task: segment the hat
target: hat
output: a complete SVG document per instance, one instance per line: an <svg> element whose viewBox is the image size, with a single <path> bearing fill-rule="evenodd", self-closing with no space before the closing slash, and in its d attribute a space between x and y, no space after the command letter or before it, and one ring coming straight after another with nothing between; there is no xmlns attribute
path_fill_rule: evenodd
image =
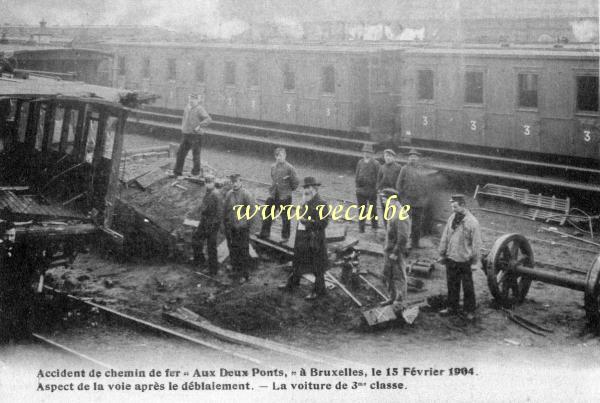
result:
<svg viewBox="0 0 600 403"><path fill-rule="evenodd" d="M205 183L214 183L215 181L215 176L211 174L206 174L205 173L204 178Z"/></svg>
<svg viewBox="0 0 600 403"><path fill-rule="evenodd" d="M15 228L15 226L13 222L11 221L0 220L0 234L2 234L7 231L11 229Z"/></svg>
<svg viewBox="0 0 600 403"><path fill-rule="evenodd" d="M421 152L420 154L417 150L413 149L410 149L408 154L409 156L412 155L421 156Z"/></svg>
<svg viewBox="0 0 600 403"><path fill-rule="evenodd" d="M191 94L190 93L189 98L194 99L200 99L200 95L198 94Z"/></svg>
<svg viewBox="0 0 600 403"><path fill-rule="evenodd" d="M396 156L396 152L394 150L390 149L386 149L382 152L385 154L388 154L394 156L394 157Z"/></svg>
<svg viewBox="0 0 600 403"><path fill-rule="evenodd" d="M232 181L234 181L240 178L241 176L242 175L238 173L234 173L228 176L228 178Z"/></svg>
<svg viewBox="0 0 600 403"><path fill-rule="evenodd" d="M451 196L450 202L457 202L460 204L466 204L466 199L464 194L455 194Z"/></svg>
<svg viewBox="0 0 600 403"><path fill-rule="evenodd" d="M285 153L286 152L285 148L281 147L276 147L274 151L275 156L276 155L280 153L281 152Z"/></svg>
<svg viewBox="0 0 600 403"><path fill-rule="evenodd" d="M398 198L398 192L393 188L385 188L381 190L381 194L385 197L388 198L392 196L397 196Z"/></svg>
<svg viewBox="0 0 600 403"><path fill-rule="evenodd" d="M321 186L321 184L317 182L317 180L313 177L305 177L303 181L302 187L304 188L312 186Z"/></svg>
<svg viewBox="0 0 600 403"><path fill-rule="evenodd" d="M364 143L363 147L362 148L362 152L367 152L372 153L374 152L373 145L370 143Z"/></svg>

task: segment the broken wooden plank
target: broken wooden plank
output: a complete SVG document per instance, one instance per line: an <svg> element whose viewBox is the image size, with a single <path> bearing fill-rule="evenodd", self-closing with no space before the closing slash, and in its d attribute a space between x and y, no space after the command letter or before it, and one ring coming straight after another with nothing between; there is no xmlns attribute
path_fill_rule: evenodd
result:
<svg viewBox="0 0 600 403"><path fill-rule="evenodd" d="M321 363L325 363L325 360L310 353L300 350L272 341L232 331L218 327L199 315L186 308L181 308L174 312L164 312L163 317L176 323L211 335L212 336L225 341L254 348L265 349L292 356L309 361Z"/></svg>
<svg viewBox="0 0 600 403"><path fill-rule="evenodd" d="M261 238L254 235L250 235L250 240L258 245L268 248L272 250L286 255L290 257L294 257L293 249L292 249L281 244L276 243L270 240Z"/></svg>
<svg viewBox="0 0 600 403"><path fill-rule="evenodd" d="M137 183L141 188L145 190L153 184L167 177L168 176L165 171L160 168L157 168L142 175L134 179L135 183Z"/></svg>

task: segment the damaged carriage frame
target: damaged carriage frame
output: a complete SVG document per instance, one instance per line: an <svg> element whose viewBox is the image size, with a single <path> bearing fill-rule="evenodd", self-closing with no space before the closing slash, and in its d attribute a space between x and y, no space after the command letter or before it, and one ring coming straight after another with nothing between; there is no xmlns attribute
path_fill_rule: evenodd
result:
<svg viewBox="0 0 600 403"><path fill-rule="evenodd" d="M41 91L40 95L29 93L0 95L0 219L15 221L17 225L16 244L26 246L28 258L34 262L33 269L42 276L49 267L66 266L72 263L78 250L98 234L108 234L112 240L120 241L121 236L111 230L123 141L123 132L127 117L127 109L121 104L94 97L62 96L58 94L48 94Z"/></svg>

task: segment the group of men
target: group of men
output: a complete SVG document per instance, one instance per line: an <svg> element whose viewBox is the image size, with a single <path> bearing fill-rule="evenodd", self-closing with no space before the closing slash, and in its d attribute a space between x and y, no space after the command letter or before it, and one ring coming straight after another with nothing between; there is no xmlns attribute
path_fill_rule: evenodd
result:
<svg viewBox="0 0 600 403"><path fill-rule="evenodd" d="M385 303L396 304L401 310L406 300L407 282L406 260L411 248L419 248L424 211L427 199L426 179L419 164L420 153L415 150L410 150L407 164L402 168L396 161L396 153L390 149L384 150L384 164L380 165L374 158L373 148L369 143L363 147L363 158L357 164L355 176L357 203L366 209L371 208L373 212L372 227L377 231L377 201L379 197L382 209L389 203L399 208L404 205L410 205L409 220L403 220L398 216L384 222L387 228L384 252L384 274L388 289L389 299ZM464 293L463 309L467 320L473 320L476 307L472 271L480 266L481 235L478 220L467 210L465 195L458 194L451 197L450 203L453 211L444 229L439 247L440 261L446 265L448 296L448 307L439 313L444 316L460 314L459 304L461 285ZM359 220L359 229L362 234L365 230L365 221Z"/></svg>
<svg viewBox="0 0 600 403"><path fill-rule="evenodd" d="M386 241L384 249L384 270L390 298L387 302L403 305L407 291L406 259L410 250L419 248L425 207L428 201L425 175L419 163L420 153L413 149L409 152L407 165L401 167L396 160L396 152L390 148L383 151L384 163L380 164L374 157L373 145L366 143L362 149L363 157L357 164L355 175L357 205L372 210L371 226L376 232L379 226L377 211L378 201L384 209L387 202L397 206L410 205L409 220L402 220L398 215L385 222L386 230ZM235 205L253 205L256 199L243 187L239 174L230 175L231 188L223 198L215 187L213 175L204 175L207 192L200 208L201 221L193 236L194 260L200 264L207 263L202 250L205 242L207 246L209 272L214 275L218 272L217 249L217 235L222 222L230 254L234 277L242 282L248 280L250 263L249 246L251 221L236 217L234 209ZM456 194L451 198L452 213L443 232L439 248L440 259L447 267L448 307L441 315L459 314L459 299L461 284L464 292L464 312L471 319L476 306L472 275L472 270L480 264L481 235L477 219L467 210L465 196ZM293 272L281 289L290 290L298 285L303 274L309 272L315 275L314 289L306 299L314 299L325 293L324 274L328 267L327 247L325 233L329 218L319 216L317 206L326 204L319 194L320 183L314 177L305 177L302 186L302 204L308 208L308 214L297 222L294 250ZM196 96L190 96L183 118L182 131L183 136L173 174L180 177L188 151L192 148L193 160L192 176L200 174L200 148L202 131L212 120ZM295 168L287 162L285 149L278 147L275 151L275 162L271 167L272 184L266 206L278 210L292 204L292 193L300 184ZM281 237L283 242L289 241L291 230L290 220L284 212L282 219ZM272 219L268 217L262 222L259 238L270 238ZM365 220L359 220L359 231L364 234L366 225Z"/></svg>

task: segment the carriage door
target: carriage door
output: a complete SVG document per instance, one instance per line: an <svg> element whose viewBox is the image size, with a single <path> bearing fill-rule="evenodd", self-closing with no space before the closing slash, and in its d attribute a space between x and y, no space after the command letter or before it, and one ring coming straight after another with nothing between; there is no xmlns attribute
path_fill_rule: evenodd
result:
<svg viewBox="0 0 600 403"><path fill-rule="evenodd" d="M575 131L573 138L575 155L585 158L592 158L600 161L600 123L598 118L599 106L599 80L597 71L590 71L586 70L577 72L576 81L576 108Z"/></svg>
<svg viewBox="0 0 600 403"><path fill-rule="evenodd" d="M353 124L354 128L367 127L370 125L369 94L369 79L368 60L363 58L364 59L357 59L352 61L351 70L352 79L350 80L352 86L351 90L353 102Z"/></svg>

